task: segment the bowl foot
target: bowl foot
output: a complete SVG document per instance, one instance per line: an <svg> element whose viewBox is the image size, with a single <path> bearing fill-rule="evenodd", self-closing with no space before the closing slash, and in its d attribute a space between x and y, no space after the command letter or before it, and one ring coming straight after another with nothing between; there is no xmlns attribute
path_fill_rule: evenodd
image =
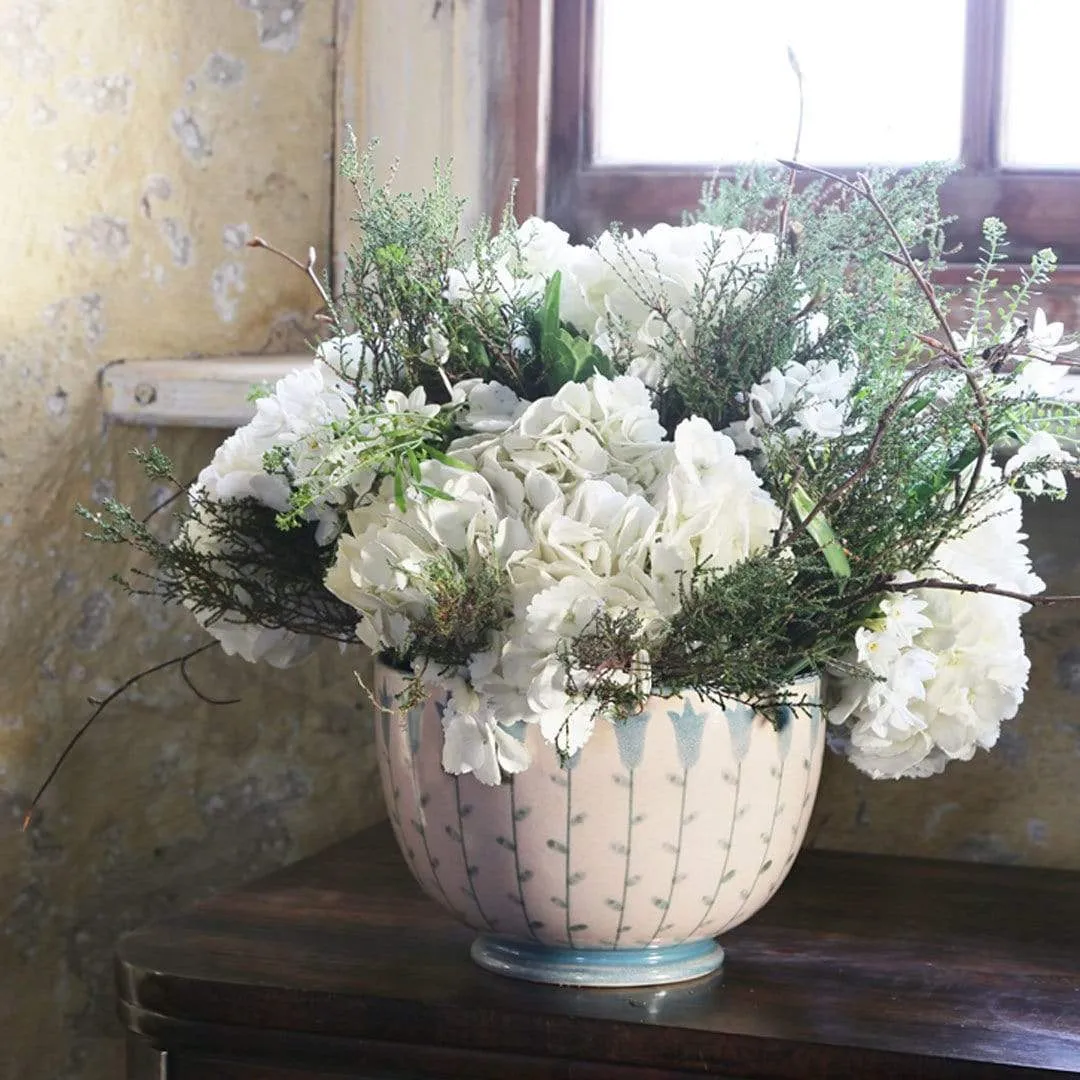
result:
<svg viewBox="0 0 1080 1080"><path fill-rule="evenodd" d="M535 982L582 987L623 987L657 985L686 981L712 973L723 964L724 954L722 947L711 939L684 944L643 948L609 949L579 949L515 940L482 933L471 945L471 957L480 967L497 974Z"/></svg>

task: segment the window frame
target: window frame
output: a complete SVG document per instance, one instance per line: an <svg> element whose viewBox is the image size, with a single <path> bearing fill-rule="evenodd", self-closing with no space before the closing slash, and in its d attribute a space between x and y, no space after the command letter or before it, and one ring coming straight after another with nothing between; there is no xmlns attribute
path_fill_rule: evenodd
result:
<svg viewBox="0 0 1080 1080"><path fill-rule="evenodd" d="M1037 249L1053 247L1061 263L1080 263L1080 171L1001 167L997 134L1000 128L1006 0L967 0L963 121L961 136L962 168L942 185L941 200L944 212L957 220L949 227L950 261L972 263L980 246L981 224L986 217L999 216L1009 227L1009 262L1026 263ZM614 219L627 226L642 227L661 221L677 222L682 211L697 204L703 183L713 176L734 176L734 169L654 165L599 165L592 160L592 134L598 96L594 70L597 0L553 0L551 15L551 74L545 174L544 214L580 240L599 233Z"/></svg>

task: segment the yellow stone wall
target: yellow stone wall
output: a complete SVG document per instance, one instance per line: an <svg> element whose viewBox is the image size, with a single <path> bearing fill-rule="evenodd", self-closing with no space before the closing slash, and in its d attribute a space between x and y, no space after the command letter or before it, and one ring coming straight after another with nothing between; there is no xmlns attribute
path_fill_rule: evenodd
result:
<svg viewBox="0 0 1080 1080"><path fill-rule="evenodd" d="M2 0L0 12L0 515L0 1076L8 1080L114 1080L124 1074L110 969L113 942L124 930L324 845L383 814L367 725L348 661L331 649L295 673L281 674L208 654L192 662L191 673L208 692L243 702L218 708L196 702L174 672L143 682L98 723L61 773L31 831L18 831L28 800L65 741L88 713L87 697L107 692L127 676L202 639L189 618L125 599L107 578L128 563L124 554L82 541L72 505L115 495L151 505L127 451L156 439L189 477L204 463L221 433L106 427L102 422L96 373L113 359L302 349L315 299L301 275L242 242L255 232L299 253L313 243L325 259L330 242L333 114L333 1L318 0Z"/></svg>

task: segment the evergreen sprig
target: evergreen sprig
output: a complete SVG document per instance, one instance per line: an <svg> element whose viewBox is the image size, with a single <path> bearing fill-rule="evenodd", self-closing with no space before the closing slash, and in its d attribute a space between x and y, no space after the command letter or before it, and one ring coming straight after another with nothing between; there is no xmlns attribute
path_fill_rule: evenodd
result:
<svg viewBox="0 0 1080 1080"><path fill-rule="evenodd" d="M279 529L274 511L252 499L217 501L202 497L196 488L188 493L189 509L177 516L175 537L162 539L126 505L114 499L105 500L100 511L77 505L77 513L93 527L86 537L97 542L124 545L143 555L143 565L113 579L131 595L151 595L165 603L184 605L211 622L222 619L346 642L354 640L355 612L326 589L322 581L333 559L334 547L317 544L314 524L306 523L288 533ZM139 457L149 477L173 484L178 494L183 494L167 456L156 448Z"/></svg>

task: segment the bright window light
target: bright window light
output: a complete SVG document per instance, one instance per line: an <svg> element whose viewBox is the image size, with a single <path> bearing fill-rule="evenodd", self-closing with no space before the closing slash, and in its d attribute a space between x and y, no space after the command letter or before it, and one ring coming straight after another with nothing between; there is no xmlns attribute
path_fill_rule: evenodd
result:
<svg viewBox="0 0 1080 1080"><path fill-rule="evenodd" d="M597 42L598 86L594 159L601 164L713 164L774 160L792 153L798 113L797 84L786 57L793 48L803 73L806 111L801 159L821 165L907 164L927 160L954 160L959 156L962 114L965 0L906 0L901 4L863 0L598 0ZM1035 47L1076 40L1076 36L1059 33L1060 23L1042 22ZM1070 9L1071 21L1080 25L1080 1L1036 0L1036 5Z"/></svg>
<svg viewBox="0 0 1080 1080"><path fill-rule="evenodd" d="M1002 105L1001 161L1004 166L1073 169L1080 167L1080 125L1071 118L1070 102L1076 95L1077 48L1080 41L1080 4L1074 0L1010 0L1007 6Z"/></svg>

